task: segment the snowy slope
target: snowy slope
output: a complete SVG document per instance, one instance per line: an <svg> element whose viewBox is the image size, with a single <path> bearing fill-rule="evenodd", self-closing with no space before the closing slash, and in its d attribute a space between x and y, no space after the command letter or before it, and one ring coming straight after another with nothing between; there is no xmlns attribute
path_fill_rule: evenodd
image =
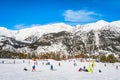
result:
<svg viewBox="0 0 120 80"><path fill-rule="evenodd" d="M111 22L111 24L115 25L120 27L120 20L116 21Z"/></svg>
<svg viewBox="0 0 120 80"><path fill-rule="evenodd" d="M93 73L83 72L78 72L78 70L81 66L82 69L84 65L85 66L87 67L89 64L89 62L80 62L80 60L76 60L78 61L72 60L69 62L68 60L64 61L45 60L37 60L38 64L37 66L36 64L36 72L32 72L31 69L32 71L32 66L34 65L34 61L30 60L24 60L26 62L24 63L23 64L23 60L16 59L0 59L0 70L1 68L0 75L0 80L119 80L120 78L120 68L119 66L117 71L116 69L116 65L120 66L120 64L118 63L113 63L115 64L110 63L106 63L107 66L105 68L104 63L96 63L96 67L93 68ZM50 65L45 65L48 61L49 62L53 65L54 71L51 71L50 69ZM23 71L24 67L25 67L29 70L27 71ZM78 66L75 66L73 65L74 61L78 64L76 65ZM1 64L2 60L6 61L5 62L5 64ZM61 64L61 66L58 66L59 61ZM102 72L100 73L99 73L98 69L99 71L100 68ZM42 64L43 62L44 64L43 66ZM14 63L15 60L15 65ZM29 62L30 61L30 64Z"/></svg>
<svg viewBox="0 0 120 80"><path fill-rule="evenodd" d="M53 44L50 46L39 46L36 51L38 52L36 53L44 53L47 52L45 53L53 52L57 52L55 53L62 51L60 52L65 54L66 52L67 54L66 47L67 46L63 46L63 45L59 43L60 44Z"/></svg>
<svg viewBox="0 0 120 80"><path fill-rule="evenodd" d="M90 23L82 25L77 25L76 29L77 27L77 31L76 32L80 30L85 31L95 30L99 30L106 26L109 26L111 24L103 20L99 20L101 21L98 21L94 23Z"/></svg>
<svg viewBox="0 0 120 80"><path fill-rule="evenodd" d="M113 29L117 31L120 31L120 21L107 22L103 20L100 20L94 23L92 23L81 25L77 24L79 25L76 25L76 32L79 31L84 31L89 32L91 30L95 30L95 31L107 29Z"/></svg>
<svg viewBox="0 0 120 80"><path fill-rule="evenodd" d="M9 30L8 29L4 27L0 27L0 36L2 36L13 37L15 32L17 31Z"/></svg>

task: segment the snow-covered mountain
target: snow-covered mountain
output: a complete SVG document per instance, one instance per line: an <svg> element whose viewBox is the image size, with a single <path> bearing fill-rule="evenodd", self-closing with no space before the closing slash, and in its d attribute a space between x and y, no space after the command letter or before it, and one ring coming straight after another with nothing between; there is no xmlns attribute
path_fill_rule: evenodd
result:
<svg viewBox="0 0 120 80"><path fill-rule="evenodd" d="M94 23L92 23L81 25L80 24L73 27L69 25L62 23L51 24L45 25L35 25L30 28L27 28L19 30L9 30L3 27L0 27L0 49L1 51L4 50L16 52L29 53L37 53L54 52L58 52L66 54L70 54L85 53L114 53L119 54L120 50L120 21L107 22L103 20L101 20Z"/></svg>
<svg viewBox="0 0 120 80"><path fill-rule="evenodd" d="M35 25L30 28L23 29L16 32L15 38L18 40L22 40L21 41L25 40L25 39L29 41L28 38L33 37L33 36L36 37L40 37L44 34L50 33L54 33L62 31L65 31L72 32L73 28L72 26L62 23L57 23L55 24L41 25Z"/></svg>
<svg viewBox="0 0 120 80"><path fill-rule="evenodd" d="M8 29L4 27L0 27L0 36L2 36L13 37L16 31L10 30L8 30Z"/></svg>

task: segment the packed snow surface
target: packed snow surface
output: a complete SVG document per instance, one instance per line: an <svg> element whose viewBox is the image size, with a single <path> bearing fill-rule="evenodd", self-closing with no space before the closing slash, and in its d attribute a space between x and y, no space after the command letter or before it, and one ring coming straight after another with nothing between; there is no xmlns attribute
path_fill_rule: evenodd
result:
<svg viewBox="0 0 120 80"><path fill-rule="evenodd" d="M120 63L99 63L95 62L96 66L93 68L93 72L92 73L81 71L83 72L79 72L78 70L81 66L82 69L84 65L85 66L87 67L90 63L91 62L80 62L80 60L79 59L62 61L57 61L49 59L50 60L39 60L35 61L29 60L13 59L0 59L0 80L120 80ZM32 67L37 61L36 67L36 71L32 72ZM26 67L29 70L27 71L22 70ZM53 65L53 70L50 70L50 66ZM47 65L45 64L49 62L50 62L50 65ZM100 73L99 74L99 70L100 68L102 72ZM76 66L72 65L75 63L78 65ZM118 66L118 69L116 69L116 66ZM60 63L60 66L57 64ZM2 63L4 60L4 64ZM106 68L105 66L104 64L106 64Z"/></svg>

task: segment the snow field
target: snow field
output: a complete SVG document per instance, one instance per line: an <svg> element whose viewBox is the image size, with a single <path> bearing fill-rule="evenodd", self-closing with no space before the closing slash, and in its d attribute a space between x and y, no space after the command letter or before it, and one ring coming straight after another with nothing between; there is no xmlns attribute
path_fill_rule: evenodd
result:
<svg viewBox="0 0 120 80"><path fill-rule="evenodd" d="M89 64L89 62L80 62L80 60L75 61L76 64L77 62L77 66L72 65L74 64L74 60L71 60L69 63L69 60L64 61L56 61L49 59L48 61L46 60L37 60L38 65L37 63L36 68L36 72L32 72L32 66L34 65L35 61L30 60L26 60L25 59L23 64L23 60L21 59L0 59L0 80L120 80L120 69L119 67L117 71L116 69L116 65L118 65L120 68L120 63L106 63L106 68L104 65L105 63L96 63L95 61L96 67L93 68L93 73L83 72L78 72L78 70L81 66L82 69L84 65L85 66L87 67ZM51 66L52 64L54 69L52 72L50 69L50 65L46 65L47 62L50 62ZM27 71L23 71L24 67L25 67L29 70ZM102 71L103 72L99 73L98 69L99 71L100 68ZM61 65L59 67L58 64L60 62ZM2 64L2 61L4 60L4 64ZM15 60L15 65L14 63ZM29 62L29 61L30 61L30 65ZM43 64L44 62L44 66Z"/></svg>

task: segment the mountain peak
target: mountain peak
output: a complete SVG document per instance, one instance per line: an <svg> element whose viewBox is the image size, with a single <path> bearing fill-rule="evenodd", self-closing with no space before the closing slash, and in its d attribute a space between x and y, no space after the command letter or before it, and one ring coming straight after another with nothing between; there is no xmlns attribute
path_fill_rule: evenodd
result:
<svg viewBox="0 0 120 80"><path fill-rule="evenodd" d="M104 20L100 20L95 23L107 23L108 25L108 22Z"/></svg>
<svg viewBox="0 0 120 80"><path fill-rule="evenodd" d="M54 24L50 24L53 25L68 25L64 23L52 23Z"/></svg>
<svg viewBox="0 0 120 80"><path fill-rule="evenodd" d="M120 20L116 21L114 21L110 23L116 26L120 27Z"/></svg>
<svg viewBox="0 0 120 80"><path fill-rule="evenodd" d="M3 27L0 26L0 30L7 30L7 28Z"/></svg>
<svg viewBox="0 0 120 80"><path fill-rule="evenodd" d="M97 30L102 29L102 27L107 26L110 24L110 23L103 20L99 20L99 21L92 23L90 23L82 25L80 26L83 26L82 29L84 31ZM82 27L77 27L80 28Z"/></svg>

